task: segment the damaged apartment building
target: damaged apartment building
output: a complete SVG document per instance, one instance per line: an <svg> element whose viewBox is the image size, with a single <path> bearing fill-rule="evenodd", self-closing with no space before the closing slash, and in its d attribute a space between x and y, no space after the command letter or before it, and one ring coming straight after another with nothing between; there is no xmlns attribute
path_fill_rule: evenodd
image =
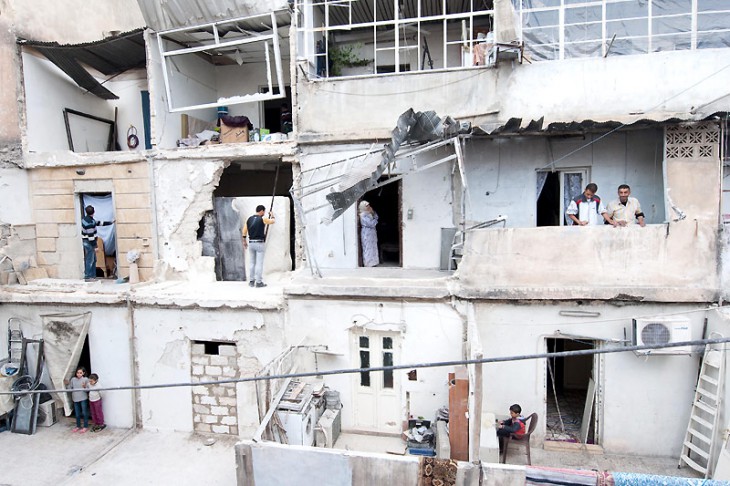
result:
<svg viewBox="0 0 730 486"><path fill-rule="evenodd" d="M730 105L730 6L719 0L472 0L121 1L89 7L75 0L33 11L7 0L0 11L3 119L0 123L0 323L30 340L44 340L47 370L33 380L54 389L79 363L102 375L106 386L148 385L276 375L276 380L109 392L104 399L109 426L237 435L245 442L239 447L241 473L265 485L270 475L308 474L298 469L272 468L278 460L336 461L355 485L365 463L373 475L384 464L409 478L418 462L372 455L362 461L313 447L334 445L359 434L394 441L415 419L435 422L439 409L450 409L449 437L439 436L439 451L461 461L497 462L493 422L515 402L539 418L531 439L534 448L556 441L586 444L610 453L681 457L704 351L699 347L602 353L624 347L730 337L730 316L724 307L729 280L727 116ZM565 210L591 181L606 204L617 197L617 186L627 183L643 209L646 226L570 226ZM277 216L266 237L265 288L252 288L240 228L260 203ZM728 423L728 387L719 379L717 409L708 413L706 443L686 455L702 474L712 475ZM84 282L80 221L90 203L98 220L113 221L97 241L97 282ZM600 353L473 365L327 374L336 370L503 357L583 350ZM360 206L366 200L377 214L377 267L364 262ZM0 359L10 360L6 331L0 327ZM642 410L644 428L633 427L635 410ZM294 372L312 375L295 379L279 378ZM38 344L28 343L28 355L37 355Z"/></svg>

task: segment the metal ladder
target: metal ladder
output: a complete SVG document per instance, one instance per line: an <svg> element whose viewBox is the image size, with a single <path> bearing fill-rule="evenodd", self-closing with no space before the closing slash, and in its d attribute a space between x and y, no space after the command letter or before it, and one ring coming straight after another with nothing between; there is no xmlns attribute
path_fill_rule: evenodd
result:
<svg viewBox="0 0 730 486"><path fill-rule="evenodd" d="M701 473L707 478L712 474L714 453L716 448L715 438L719 420L719 414L722 398L725 369L724 344L706 345L687 429L678 465L679 469L684 464ZM716 333L712 333L711 337L723 337Z"/></svg>
<svg viewBox="0 0 730 486"><path fill-rule="evenodd" d="M20 326L21 322L19 318L11 317L8 321L8 352L9 362L12 363L20 364L22 361L24 351L23 340L23 334Z"/></svg>

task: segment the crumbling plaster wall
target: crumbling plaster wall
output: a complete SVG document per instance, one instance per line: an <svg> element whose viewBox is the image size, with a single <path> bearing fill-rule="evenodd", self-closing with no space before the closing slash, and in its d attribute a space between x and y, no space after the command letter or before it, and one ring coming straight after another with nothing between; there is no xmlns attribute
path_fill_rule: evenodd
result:
<svg viewBox="0 0 730 486"><path fill-rule="evenodd" d="M450 115L456 118L473 118L477 123L503 121L515 116L524 120L545 118L546 124L555 121L610 120L633 121L645 118L669 118L675 115L691 117L690 110L715 100L730 82L730 71L717 68L726 64L727 49L707 49L692 51L677 51L640 55L517 64L505 63L494 69L486 69L411 73L399 75L330 80L315 83L298 76L299 134L303 140L352 139L358 140L388 138L398 116L411 106L420 111L434 110L441 115ZM713 110L729 110L730 100L713 103Z"/></svg>
<svg viewBox="0 0 730 486"><path fill-rule="evenodd" d="M19 36L40 41L56 42L63 44L90 42L102 39L112 31L126 32L146 25L136 0L98 0L92 3L82 0L66 0L59 2L44 0L7 0L4 2L13 7L16 27Z"/></svg>
<svg viewBox="0 0 730 486"><path fill-rule="evenodd" d="M25 338L38 339L42 337L42 315L63 313L78 314L91 311L91 319L88 337L92 372L99 374L101 384L105 387L128 386L133 384L131 338L128 312L126 306L101 306L92 304L80 303L73 305L61 305L47 304L54 298L35 291L32 304L21 304L3 303L0 307L0 361L7 356L7 328L9 319L15 317L21 320L21 328ZM105 422L113 427L130 428L134 425L133 408L133 394L130 390L103 392Z"/></svg>
<svg viewBox="0 0 730 486"><path fill-rule="evenodd" d="M191 383L191 346L193 341L212 341L236 344L238 367L238 377L252 376L286 347L284 321L286 314L277 310L237 309L217 309L214 313L209 309L171 309L152 307L138 307L135 311L135 334L137 345L137 356L138 376L140 384ZM171 388L140 391L141 414L144 427L149 429L193 431L193 395L190 387ZM238 418L238 432L241 436L250 437L258 426L258 415L255 383L238 383L236 387Z"/></svg>
<svg viewBox="0 0 730 486"><path fill-rule="evenodd" d="M197 232L204 213L213 209L213 193L227 164L221 160L201 160L191 161L183 159L171 161L155 161L153 170L155 197L157 210L157 228L159 244L159 259L157 272L159 277L199 279L203 281L215 281L214 258L202 256L202 244L197 238Z"/></svg>
<svg viewBox="0 0 730 486"><path fill-rule="evenodd" d="M504 289L504 296L519 297L519 288L531 290L520 294L527 298L553 298L564 295L586 298L612 298L626 294L629 298L670 302L709 302L717 300L720 294L718 221L719 217L720 176L718 160L711 158L668 159L665 163L665 189L671 200L687 217L682 220L644 227L615 228L608 226L517 229L513 228L477 230L471 233L467 241L459 275L468 292L479 294L483 288ZM571 272L565 269L586 269ZM668 217L677 218L672 211Z"/></svg>
<svg viewBox="0 0 730 486"><path fill-rule="evenodd" d="M0 5L0 87L0 112L4 114L0 122L0 167L3 171L0 175L0 184L6 178L5 169L22 166L21 131L21 113L19 108L22 95L19 81L20 77L18 51L15 41L13 18L15 13L12 4L9 0L1 0ZM4 220L0 212L0 221Z"/></svg>
<svg viewBox="0 0 730 486"><path fill-rule="evenodd" d="M30 201L29 194L29 184L28 175L26 170L9 165L6 167L0 167L0 195L0 222L15 224L22 224L32 222Z"/></svg>
<svg viewBox="0 0 730 486"><path fill-rule="evenodd" d="M447 303L437 302L374 301L370 300L354 301L319 299L305 299L289 298L288 303L286 329L288 344L325 345L329 351L340 355L317 355L318 370L346 369L360 366L359 357L353 347L352 327L367 325L369 331L375 332L389 325L402 325L401 347L394 357L396 365L461 359L465 325L461 315ZM400 395L401 415L397 420L405 420L408 414L414 417L422 416L432 421L439 407L448 405L447 368L426 368L417 370L417 381L408 381L407 370L399 370L394 372L401 385ZM343 403L342 428L346 429L355 427L358 405L354 395L359 376L338 374L326 377L325 382L330 389L339 391ZM373 356L371 366L377 366Z"/></svg>
<svg viewBox="0 0 730 486"><path fill-rule="evenodd" d="M698 371L698 355L638 356L632 352L603 354L598 375L603 394L600 400L603 410L598 412L602 438L600 445L609 453L667 456L675 456L685 434ZM475 304L476 318L485 357L512 356L547 352L545 338L563 335L580 336L582 342L591 339L608 341L599 346L618 347L626 336L631 336L631 318L676 313L690 319L692 339L702 339L705 313L702 306L647 304L607 304L574 300L554 303L514 304L500 302ZM520 403L525 414L537 412L541 418L534 435L539 444L544 439L546 403L546 365L544 360L525 360L484 365L484 411L504 415L512 403ZM559 314L562 310L598 313L597 317L566 317ZM641 410L642 427L635 427L636 410ZM646 434L644 430L652 430L652 434Z"/></svg>

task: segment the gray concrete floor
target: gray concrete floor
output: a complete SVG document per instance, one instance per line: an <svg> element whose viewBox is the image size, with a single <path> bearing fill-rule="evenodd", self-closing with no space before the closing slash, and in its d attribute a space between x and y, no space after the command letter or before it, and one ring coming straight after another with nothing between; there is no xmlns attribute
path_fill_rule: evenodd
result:
<svg viewBox="0 0 730 486"><path fill-rule="evenodd" d="M3 460L0 475L0 486L93 485L148 485L171 484L182 486L190 484L236 486L234 445L237 441L236 437L215 436L215 444L206 445L207 436L178 432L138 431L108 428L98 433L73 434L74 421L64 417L60 422L49 428L39 427L37 433L30 436L5 432L0 433L0 448ZM676 458L646 457L588 453L583 451L548 451L535 447L532 451L532 465L644 473L669 476L700 477L689 468L677 469ZM405 448L400 438L345 434L337 444L337 448L397 453ZM509 464L526 464L526 458L522 450L515 449L508 456Z"/></svg>
<svg viewBox="0 0 730 486"><path fill-rule="evenodd" d="M3 452L0 476L0 486L51 486L68 484L79 485L151 485L170 484L182 486L190 484L236 486L234 446L239 438L216 436L214 445L206 446L205 442L208 437L186 433L139 431L107 428L97 433L90 432L80 435L70 432L75 425L73 419L64 418L51 427L39 427L36 434L30 436L5 432L0 433L0 448Z"/></svg>

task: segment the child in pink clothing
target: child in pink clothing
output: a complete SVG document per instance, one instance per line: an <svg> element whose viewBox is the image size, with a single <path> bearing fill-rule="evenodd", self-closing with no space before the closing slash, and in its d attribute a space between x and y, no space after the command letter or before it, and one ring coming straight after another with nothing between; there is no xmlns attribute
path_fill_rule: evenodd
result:
<svg viewBox="0 0 730 486"><path fill-rule="evenodd" d="M101 395L97 388L99 388L98 381L99 377L96 373L92 373L89 377L89 402L92 419L95 425L92 429L92 432L97 432L105 428Z"/></svg>

